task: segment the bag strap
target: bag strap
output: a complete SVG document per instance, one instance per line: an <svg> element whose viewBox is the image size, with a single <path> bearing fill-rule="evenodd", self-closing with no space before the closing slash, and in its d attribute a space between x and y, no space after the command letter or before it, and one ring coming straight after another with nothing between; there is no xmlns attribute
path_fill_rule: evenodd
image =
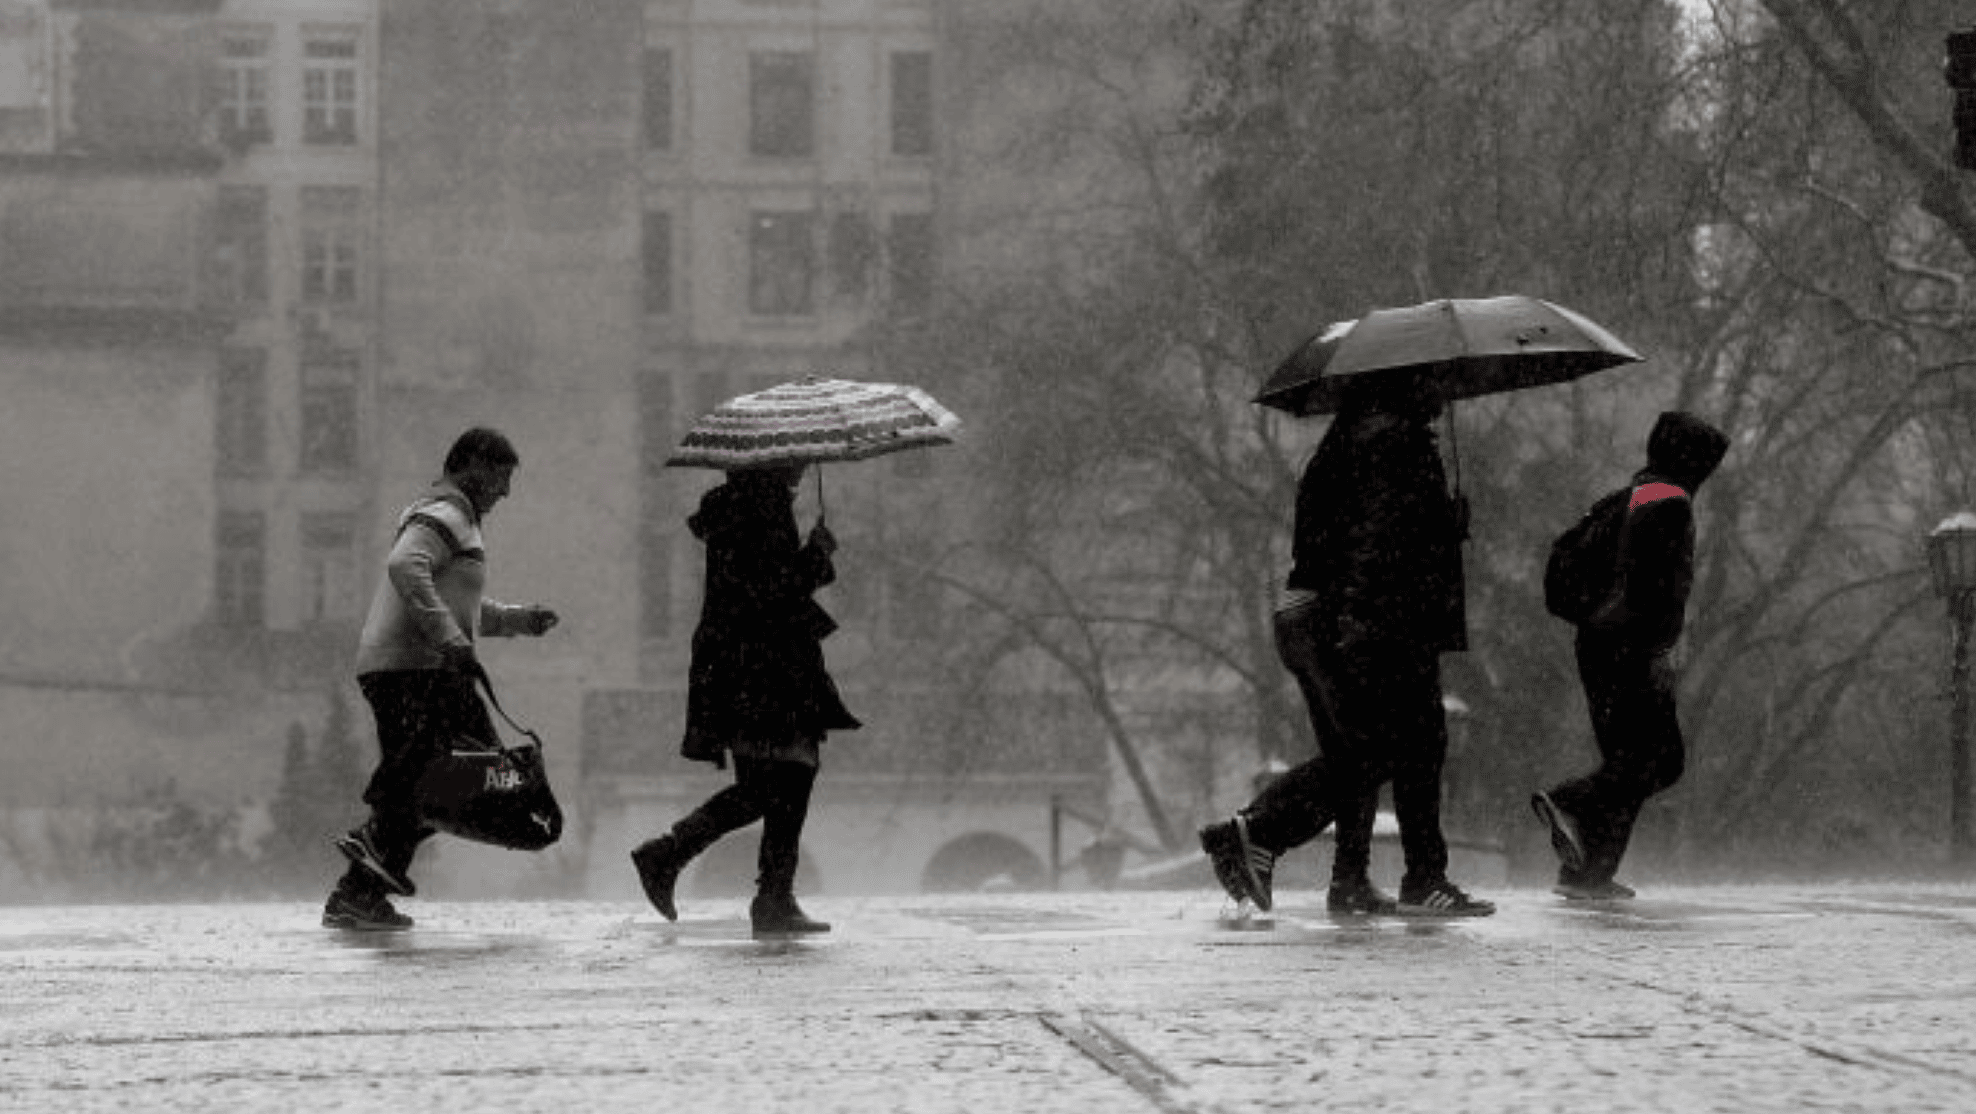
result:
<svg viewBox="0 0 1976 1114"><path fill-rule="evenodd" d="M543 747L543 741L536 732L520 724L505 711L496 695L490 676L482 665L476 661L473 672L486 694L491 705L500 717L513 730L529 738L539 748Z"/></svg>

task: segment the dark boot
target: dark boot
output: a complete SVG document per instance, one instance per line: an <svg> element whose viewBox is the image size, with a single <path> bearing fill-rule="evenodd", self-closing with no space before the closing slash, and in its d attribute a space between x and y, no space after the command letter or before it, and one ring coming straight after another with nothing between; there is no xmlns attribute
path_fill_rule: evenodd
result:
<svg viewBox="0 0 1976 1114"><path fill-rule="evenodd" d="M784 891L777 893L760 893L751 901L750 914L753 936L757 939L830 932L831 924L812 919L802 910L791 892Z"/></svg>
<svg viewBox="0 0 1976 1114"><path fill-rule="evenodd" d="M723 789L675 824L668 833L646 842L630 854L646 896L657 910L669 920L677 920L674 890L678 877L691 860L711 846L727 833L759 819L763 813L760 794L748 787L734 785Z"/></svg>
<svg viewBox="0 0 1976 1114"><path fill-rule="evenodd" d="M678 920L673 891L680 874L693 855L684 852L677 837L669 833L646 842L632 851L630 855L644 893L653 906L669 921Z"/></svg>

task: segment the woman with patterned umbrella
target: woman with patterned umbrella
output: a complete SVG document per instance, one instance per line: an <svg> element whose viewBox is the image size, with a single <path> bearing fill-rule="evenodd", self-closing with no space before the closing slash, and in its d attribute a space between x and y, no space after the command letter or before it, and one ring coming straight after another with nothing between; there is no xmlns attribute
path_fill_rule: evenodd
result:
<svg viewBox="0 0 1976 1114"><path fill-rule="evenodd" d="M728 479L707 493L687 525L707 547L703 611L693 637L683 755L723 767L733 757L736 782L630 854L645 894L664 917L677 919L673 890L683 867L723 835L760 819L763 823L756 896L750 908L753 933L763 938L828 931L829 925L806 916L793 895L801 834L826 732L859 728L827 673L821 643L837 625L811 596L834 579L836 540L821 518L801 541L792 505L805 468L816 463L854 460L951 441L959 420L922 391L905 386L810 378L730 400L696 423L668 464L720 468Z"/></svg>

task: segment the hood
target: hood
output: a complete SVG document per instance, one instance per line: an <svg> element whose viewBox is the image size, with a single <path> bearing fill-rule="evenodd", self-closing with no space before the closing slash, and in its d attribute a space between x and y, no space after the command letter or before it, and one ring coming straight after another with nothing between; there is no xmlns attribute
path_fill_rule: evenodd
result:
<svg viewBox="0 0 1976 1114"><path fill-rule="evenodd" d="M768 521L790 514L795 492L779 481L759 482L752 473L738 472L730 475L730 480L706 492L698 508L687 520L688 529L698 538L705 541L744 523Z"/></svg>
<svg viewBox="0 0 1976 1114"><path fill-rule="evenodd" d="M1686 412L1668 411L1661 414L1648 439L1648 471L1665 478L1692 493L1713 473L1727 452L1730 440L1724 433L1695 415Z"/></svg>

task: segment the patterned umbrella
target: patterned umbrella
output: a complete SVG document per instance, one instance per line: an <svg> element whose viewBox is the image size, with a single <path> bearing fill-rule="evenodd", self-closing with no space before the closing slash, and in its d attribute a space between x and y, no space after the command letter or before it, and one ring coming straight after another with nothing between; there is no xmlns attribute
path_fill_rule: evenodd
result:
<svg viewBox="0 0 1976 1114"><path fill-rule="evenodd" d="M961 420L921 389L903 385L811 377L730 399L694 423L666 465L732 470L861 460L893 452L951 443Z"/></svg>

